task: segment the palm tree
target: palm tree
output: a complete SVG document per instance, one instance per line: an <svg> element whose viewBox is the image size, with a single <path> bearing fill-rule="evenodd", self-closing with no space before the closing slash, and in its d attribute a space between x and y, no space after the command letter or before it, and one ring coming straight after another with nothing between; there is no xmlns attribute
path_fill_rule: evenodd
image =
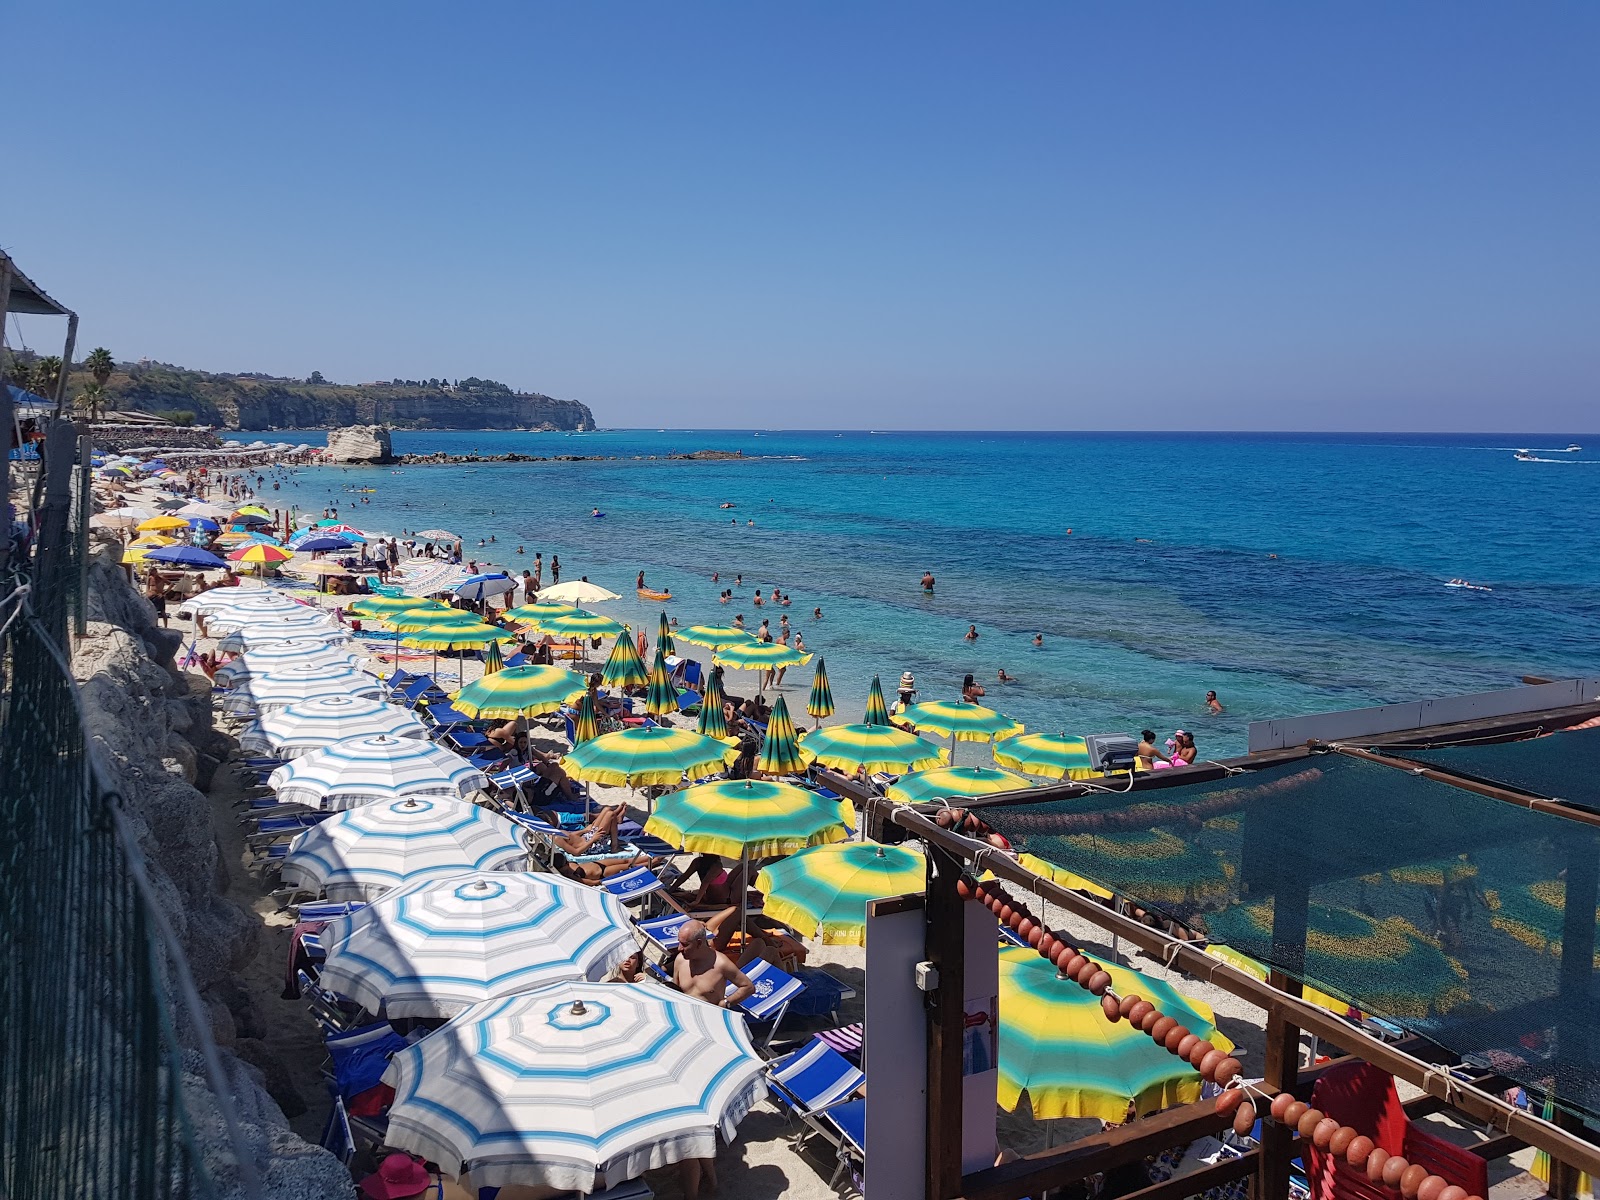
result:
<svg viewBox="0 0 1600 1200"><path fill-rule="evenodd" d="M33 371L32 390L41 396L53 397L61 375L62 361L59 356L45 356L36 360Z"/></svg>
<svg viewBox="0 0 1600 1200"><path fill-rule="evenodd" d="M83 365L92 375L97 385L103 389L115 369L115 362L109 351L103 347L96 347L86 358Z"/></svg>
<svg viewBox="0 0 1600 1200"><path fill-rule="evenodd" d="M90 420L95 420L103 417L106 403L105 389L98 383L93 383L86 386L76 401L76 408Z"/></svg>

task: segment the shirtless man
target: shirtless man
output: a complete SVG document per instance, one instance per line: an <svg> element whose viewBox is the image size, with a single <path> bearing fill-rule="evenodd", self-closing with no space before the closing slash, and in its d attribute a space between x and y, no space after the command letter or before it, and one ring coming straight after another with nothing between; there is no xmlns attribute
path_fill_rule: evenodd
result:
<svg viewBox="0 0 1600 1200"><path fill-rule="evenodd" d="M755 987L728 955L713 948L706 925L697 919L683 924L678 933L679 954L674 965L674 983L683 993L725 1008L735 1008L754 993ZM730 983L734 990L723 994Z"/></svg>

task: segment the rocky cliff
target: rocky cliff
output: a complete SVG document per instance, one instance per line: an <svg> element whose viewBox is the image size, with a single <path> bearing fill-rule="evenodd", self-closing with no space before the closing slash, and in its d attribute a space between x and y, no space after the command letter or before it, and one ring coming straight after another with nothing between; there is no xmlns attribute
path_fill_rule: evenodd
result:
<svg viewBox="0 0 1600 1200"><path fill-rule="evenodd" d="M385 464L394 461L390 431L383 426L365 425L330 430L323 461L342 463Z"/></svg>
<svg viewBox="0 0 1600 1200"><path fill-rule="evenodd" d="M584 403L516 391L490 381L467 380L458 385L407 382L346 385L249 375L216 374L160 364L122 364L106 383L107 404L113 408L156 413L192 413L195 422L235 429L334 429L348 425L377 424L400 428L592 430L595 416Z"/></svg>
<svg viewBox="0 0 1600 1200"><path fill-rule="evenodd" d="M117 546L102 542L91 556L88 635L76 645L73 660L93 749L106 776L121 790L163 912L175 928L217 1044L248 1149L263 1180L265 1200L302 1200L353 1195L348 1173L335 1157L295 1136L269 1092L259 1066L273 1072L276 1064L262 1039L261 1019L236 972L258 951L260 921L224 896L229 870L213 827L212 805L199 787L207 787L225 748L211 726L211 700L204 676L182 674L172 666L180 635L155 625L152 609L124 578ZM184 1056L184 1098L199 1156L222 1198L241 1194L225 1128L196 1048ZM195 1046L195 1033L169 982L169 1008L185 1045Z"/></svg>

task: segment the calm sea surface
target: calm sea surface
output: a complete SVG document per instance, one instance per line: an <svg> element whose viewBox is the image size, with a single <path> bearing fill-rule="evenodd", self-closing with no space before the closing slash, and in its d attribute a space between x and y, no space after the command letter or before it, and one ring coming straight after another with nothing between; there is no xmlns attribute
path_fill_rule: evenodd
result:
<svg viewBox="0 0 1600 1200"><path fill-rule="evenodd" d="M1197 435L619 431L582 434L396 432L396 451L614 455L614 461L391 468L322 468L301 471L271 499L317 510L334 502L354 524L390 532L442 526L467 538L467 553L519 571L537 551L625 596L599 610L652 631L661 606L634 599L635 573L675 593L667 609L682 625L788 615L810 649L824 654L841 716L857 720L873 673L891 690L903 670L915 672L922 699L956 696L966 671L989 687L988 701L1041 732L1194 731L1202 756L1242 753L1249 720L1511 685L1524 673L1563 675L1600 671L1600 435ZM1533 463L1514 461L1513 447L1564 447L1572 441L1590 449ZM744 462L648 459L707 448L744 451ZM802 720L810 667L791 670L784 690ZM794 598L790 609L751 607L751 593L777 586ZM318 434L245 434L238 438L321 442ZM1227 712L1205 716L1201 697L1216 688ZM745 579L730 607L715 599L739 572ZM1443 586L1455 576L1493 588L1477 593ZM938 577L933 598L918 586L924 569ZM958 761L979 761L982 748L965 745ZM353 488L377 488L362 505ZM996 685L1002 667L1018 682ZM753 690L740 672L734 690Z"/></svg>

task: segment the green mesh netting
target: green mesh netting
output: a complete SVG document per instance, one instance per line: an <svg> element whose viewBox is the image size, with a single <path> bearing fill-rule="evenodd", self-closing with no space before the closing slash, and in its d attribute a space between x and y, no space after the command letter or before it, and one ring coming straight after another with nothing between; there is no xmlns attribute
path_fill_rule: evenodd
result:
<svg viewBox="0 0 1600 1200"><path fill-rule="evenodd" d="M1434 1040L1578 1109L1600 1114L1600 1033L1595 992L1596 887L1600 872L1600 839L1593 830L1561 817L1532 812L1391 768L1333 754L1219 781L1126 795L1095 795L1041 804L986 808L983 817L1020 847L1202 932L1319 989ZM1584 900L1568 914L1567 888Z"/></svg>
<svg viewBox="0 0 1600 1200"><path fill-rule="evenodd" d="M1501 783L1533 795L1555 799L1593 810L1600 810L1600 728L1561 732L1518 742L1411 750L1373 747L1383 753L1415 761L1490 782Z"/></svg>

